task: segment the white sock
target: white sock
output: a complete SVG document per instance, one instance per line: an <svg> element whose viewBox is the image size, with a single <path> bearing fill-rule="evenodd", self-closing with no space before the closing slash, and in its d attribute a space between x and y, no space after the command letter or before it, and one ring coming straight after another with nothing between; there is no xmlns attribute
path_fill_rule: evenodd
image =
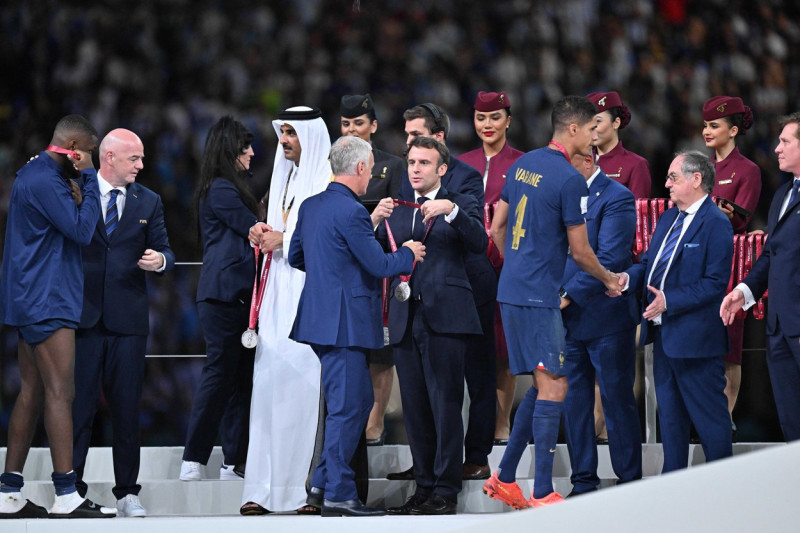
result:
<svg viewBox="0 0 800 533"><path fill-rule="evenodd" d="M82 504L84 500L77 491L63 495L56 495L54 503L49 513L58 514L69 514Z"/></svg>
<svg viewBox="0 0 800 533"><path fill-rule="evenodd" d="M0 513L9 513L7 514L15 513L22 509L26 505L26 500L22 498L21 492L4 492L0 494Z"/></svg>

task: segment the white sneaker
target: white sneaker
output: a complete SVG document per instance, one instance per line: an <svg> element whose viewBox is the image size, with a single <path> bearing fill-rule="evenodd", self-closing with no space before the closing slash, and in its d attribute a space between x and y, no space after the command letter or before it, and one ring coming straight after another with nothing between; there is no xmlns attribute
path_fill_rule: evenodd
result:
<svg viewBox="0 0 800 533"><path fill-rule="evenodd" d="M117 500L116 506L118 511L118 516L123 517L147 517L147 511L142 505L138 495L128 494L124 498Z"/></svg>
<svg viewBox="0 0 800 533"><path fill-rule="evenodd" d="M202 479L201 466L199 462L187 461L182 461L180 474L179 479L183 481L198 481Z"/></svg>
<svg viewBox="0 0 800 533"><path fill-rule="evenodd" d="M220 469L220 480L239 480L243 479L243 476L236 472L234 465L227 465L223 463Z"/></svg>

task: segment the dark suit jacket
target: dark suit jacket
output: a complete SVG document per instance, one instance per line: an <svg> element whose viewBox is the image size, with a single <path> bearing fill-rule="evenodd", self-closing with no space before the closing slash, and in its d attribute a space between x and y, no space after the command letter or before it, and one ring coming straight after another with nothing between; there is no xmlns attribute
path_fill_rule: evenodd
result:
<svg viewBox="0 0 800 533"><path fill-rule="evenodd" d="M378 349L383 347L383 334L381 318L381 278L411 272L414 256L410 248L402 247L395 253L385 253L376 239L368 212L349 188L341 183L330 183L325 191L309 198L301 204L296 228L292 236L288 258L291 266L306 272L306 278L290 338L298 342L328 346Z"/></svg>
<svg viewBox="0 0 800 533"><path fill-rule="evenodd" d="M669 357L692 358L723 356L728 350L728 336L719 314L720 305L725 295L730 277L733 252L733 233L730 221L708 196L701 205L692 222L678 243L674 258L664 281L664 293L666 298L667 310L662 316L662 338L664 351ZM630 290L642 290L642 311L647 305L647 293L646 284L661 245L678 214L678 209L674 207L665 212L658 221L649 249L644 255L640 264L633 265L630 270ZM643 319L639 345L653 342L654 334L651 324Z"/></svg>
<svg viewBox="0 0 800 533"><path fill-rule="evenodd" d="M203 246L203 263L198 284L196 301L214 300L224 302L250 303L255 272L254 251L247 238L250 229L258 220L256 214L252 213L243 202L238 191L231 182L223 178L217 178L213 182L206 196L200 203L199 223Z"/></svg>
<svg viewBox="0 0 800 533"><path fill-rule="evenodd" d="M475 199L480 209L481 225L483 226L482 218L484 201L484 192L482 175L473 167L451 156L447 171L441 181L442 187L453 193L468 195ZM466 266L476 305L480 306L496 299L497 291L497 275L486 254L486 246L479 252L469 254L466 260ZM414 197L413 189L408 179L405 179L401 192L406 200L413 201Z"/></svg>
<svg viewBox="0 0 800 533"><path fill-rule="evenodd" d="M597 280L578 267L570 254L567 259L562 286L574 301L561 312L569 336L577 340L588 340L634 328L639 321L637 294L631 292L618 298L610 298L605 295L606 289L603 283ZM625 187L607 176L601 171L592 182L589 192L586 226L590 244L602 265L613 272L620 272L632 267L631 249L636 226L635 201L633 194Z"/></svg>
<svg viewBox="0 0 800 533"><path fill-rule="evenodd" d="M435 199L449 199L459 206L459 212L451 223L447 223L442 215L436 218L425 241L426 253L424 261L416 266L412 282L413 287L421 293L427 323L434 332L441 334L481 334L481 327L465 265L468 255L484 252L488 242L481 218L481 211L476 201L470 196L450 192L442 185ZM409 324L409 301L399 302L394 297L394 289L401 281L396 277L391 284L391 298L389 306L389 320L390 342L395 344L401 341ZM388 220L395 241L399 244L412 238L412 226L413 208L399 205ZM380 224L377 229L378 239L385 249L389 248L385 224Z"/></svg>
<svg viewBox="0 0 800 533"><path fill-rule="evenodd" d="M131 183L127 188L124 210L116 228L109 238L106 234L104 221L99 217L90 243L82 249L83 267L85 277L83 305L79 328L90 328L96 325L101 318L106 328L115 333L126 335L149 335L149 313L145 271L138 267L137 263L147 248L163 253L166 263L164 273L174 266L175 258L170 248L164 220L164 209L159 195L137 183Z"/></svg>
<svg viewBox="0 0 800 533"><path fill-rule="evenodd" d="M786 212L782 218L778 219L781 206L792 185L791 181L778 189L774 196L768 215L768 236L761 255L749 274L743 281L751 290L757 300L769 288L769 300L767 308L767 334L775 334L778 321L782 332L790 336L800 336L800 198L787 207Z"/></svg>

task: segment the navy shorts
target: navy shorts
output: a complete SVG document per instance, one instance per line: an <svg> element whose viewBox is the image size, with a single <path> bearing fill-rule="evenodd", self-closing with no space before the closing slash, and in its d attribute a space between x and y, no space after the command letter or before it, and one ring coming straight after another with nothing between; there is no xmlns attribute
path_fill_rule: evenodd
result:
<svg viewBox="0 0 800 533"><path fill-rule="evenodd" d="M18 326L18 334L33 350L39 344L47 339L57 330L65 327L71 329L78 329L78 322L65 319L49 319L31 325L23 326Z"/></svg>
<svg viewBox="0 0 800 533"><path fill-rule="evenodd" d="M537 368L546 370L554 375L563 376L567 373L564 355L565 347L565 333L560 309L525 306L519 306L500 302L500 307L508 349L510 370L515 375L530 374Z"/></svg>

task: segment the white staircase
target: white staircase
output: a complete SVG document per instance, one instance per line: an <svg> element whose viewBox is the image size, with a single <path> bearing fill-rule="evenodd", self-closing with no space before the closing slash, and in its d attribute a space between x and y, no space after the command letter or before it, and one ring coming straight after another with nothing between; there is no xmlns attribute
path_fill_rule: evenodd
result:
<svg viewBox="0 0 800 533"><path fill-rule="evenodd" d="M219 481L219 473L222 457L220 449L215 448L205 469L204 480L197 482L183 482L178 479L183 448L179 447L142 448L139 482L142 486L140 497L151 517L238 515L238 510L241 504L242 480ZM411 481L386 481L386 473L404 470L412 464L410 452L407 445L387 445L368 448L370 469L369 505L380 507L400 505L413 493L414 485ZM24 497L48 508L53 502L53 488L50 479L52 467L48 448L33 448L30 453L24 472L25 482ZM84 477L89 486L88 498L110 507L116 503L110 489L114 486L111 448L92 448L88 455ZM510 508L482 494L483 481L465 481L459 498L458 513L488 513L511 512ZM554 462L554 483L556 490L565 495L571 491L569 458L565 445L558 445ZM535 445L530 445L521 460L517 472L517 479L525 494L529 494L533 487ZM645 478L659 475L663 459L660 444L644 444L643 449L643 470ZM601 488L614 486L616 478L612 470L607 446L599 446L599 461L598 474L601 479ZM755 450L783 445L781 444L734 444L734 453L738 455ZM698 444L690 447L690 464L696 465L705 463L702 449ZM496 446L488 461L494 471L499 464L505 447ZM0 462L5 460L5 449L0 449Z"/></svg>

